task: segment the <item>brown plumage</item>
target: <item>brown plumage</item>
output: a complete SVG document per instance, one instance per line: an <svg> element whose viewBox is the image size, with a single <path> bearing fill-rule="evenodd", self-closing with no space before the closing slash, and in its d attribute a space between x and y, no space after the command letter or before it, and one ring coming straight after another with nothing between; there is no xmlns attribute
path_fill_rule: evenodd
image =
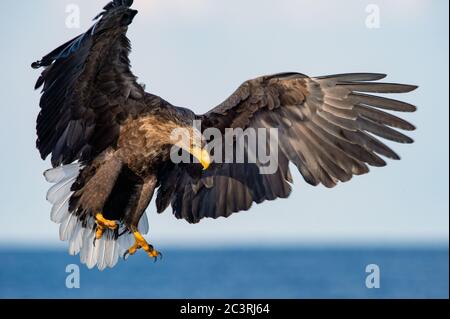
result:
<svg viewBox="0 0 450 319"><path fill-rule="evenodd" d="M131 48L125 34L137 11L130 9L132 0L114 0L106 6L94 26L85 33L54 50L40 61L33 63L34 68L45 67L35 87L43 87L40 105L41 111L37 120L37 146L44 160L50 153L53 169L46 172L46 179L57 184L49 191L48 198L53 204L52 219L61 224L60 239L69 240L72 254L81 252L81 259L90 267L97 265L102 269L115 264L120 251L124 252L128 245L119 243L123 238L147 230L144 213L156 189L156 203L159 214L171 205L176 217L195 223L206 217L227 217L236 212L247 210L255 203L289 197L292 181L288 163L294 163L308 184L334 187L339 182L348 182L353 176L369 173L369 166L386 166L385 158L400 159L396 153L380 141L381 138L401 143L413 143L412 139L396 130L414 131L414 126L388 111L413 112L417 109L413 105L371 94L404 93L414 90L416 86L376 82L386 75L368 73L346 74L312 78L298 73L286 73L262 77L246 82L222 104L203 115L197 115L188 109L176 107L159 97L145 92L131 71L128 56ZM202 170L200 164L174 164L169 157L173 143L169 136L175 128L188 128L194 135L198 133L192 127L193 120L202 120L202 130L217 128L224 135L227 128L277 128L279 132L277 171L272 174L261 174L259 163L212 163L208 170ZM102 222L96 216L100 212L106 220L117 221L117 227L102 229ZM158 256L152 246L147 246L135 236L138 248L143 248L152 256ZM203 148L203 144L184 148L194 155L193 148Z"/></svg>

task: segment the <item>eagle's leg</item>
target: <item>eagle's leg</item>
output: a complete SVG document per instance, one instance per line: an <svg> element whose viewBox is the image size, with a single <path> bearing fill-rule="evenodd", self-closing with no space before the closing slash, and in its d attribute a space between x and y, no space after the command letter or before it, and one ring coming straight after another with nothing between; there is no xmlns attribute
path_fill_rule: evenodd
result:
<svg viewBox="0 0 450 319"><path fill-rule="evenodd" d="M134 255L138 249L143 249L148 255L156 260L161 255L152 245L148 244L141 233L138 228L139 223L145 210L149 204L153 196L155 187L157 183L156 176L150 175L144 179L143 183L136 188L136 197L137 199L131 207L125 219L125 223L132 234L133 234L135 241L134 245L132 246L125 252L124 257L125 258L129 255Z"/></svg>
<svg viewBox="0 0 450 319"><path fill-rule="evenodd" d="M102 213L98 213L95 217L97 226L95 238L98 240L102 238L104 231L108 229L113 230L117 229L118 227L117 223L116 221L108 220L103 217Z"/></svg>
<svg viewBox="0 0 450 319"><path fill-rule="evenodd" d="M96 224L96 231L94 241L101 239L104 233L108 229L115 229L118 227L116 222L105 219L102 213L106 202L111 193L122 170L123 165L120 159L115 155L113 151L107 150L96 158L90 166L87 166L81 174L81 178L85 174L90 176L88 180L81 179L79 183L85 183L84 187L78 191L81 194L78 202L79 207L91 212Z"/></svg>
<svg viewBox="0 0 450 319"><path fill-rule="evenodd" d="M162 256L161 253L156 250L152 245L148 244L140 232L137 231L132 233L135 239L135 241L134 245L127 250L124 255L124 259L125 258L129 255L134 255L137 251L138 249L142 249L151 257L155 259L156 262L157 258Z"/></svg>

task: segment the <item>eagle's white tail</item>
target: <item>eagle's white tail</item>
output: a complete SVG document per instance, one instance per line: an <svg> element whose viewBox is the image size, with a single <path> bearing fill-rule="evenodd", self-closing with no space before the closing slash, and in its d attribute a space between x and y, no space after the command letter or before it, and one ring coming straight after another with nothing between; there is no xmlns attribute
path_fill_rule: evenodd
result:
<svg viewBox="0 0 450 319"><path fill-rule="evenodd" d="M60 225L59 232L61 241L69 241L69 254L74 255L80 254L80 262L86 264L91 270L96 264L99 270L103 270L107 267L114 267L117 263L119 258L134 242L134 238L130 233L126 232L116 240L111 230L106 231L101 239L94 242L95 232L95 222L94 217L89 217L84 224L80 221L76 215L69 211L69 204L72 193L71 188L82 168L80 164L76 163L47 170L44 174L47 181L54 184L49 190L47 194L47 199L52 205L51 216L51 220ZM144 212L138 227L141 234L147 234L149 229L147 217ZM122 223L119 227L119 234L125 230L125 226Z"/></svg>

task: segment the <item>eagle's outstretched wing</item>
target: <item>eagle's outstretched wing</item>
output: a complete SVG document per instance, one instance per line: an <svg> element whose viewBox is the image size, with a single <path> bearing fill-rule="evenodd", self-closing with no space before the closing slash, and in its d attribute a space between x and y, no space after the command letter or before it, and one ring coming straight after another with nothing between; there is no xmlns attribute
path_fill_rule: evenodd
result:
<svg viewBox="0 0 450 319"><path fill-rule="evenodd" d="M163 177L157 203L159 211L163 210L171 203L176 217L186 219L190 222L196 222L205 217L216 218L251 208L252 203L289 196L291 177L288 165L290 161L296 165L306 181L313 185L323 184L327 187L333 187L339 182L349 181L353 176L369 173L368 165L380 167L387 164L379 155L392 159L400 159L396 153L380 141L378 137L401 143L413 143L412 139L393 128L410 131L416 128L404 120L384 111L414 112L416 107L406 103L369 94L374 93L405 93L414 90L417 86L375 82L384 78L383 74L345 74L313 78L295 72L258 78L244 83L229 99L203 116L202 128L215 127L223 131L227 128L279 128L278 170L275 174L261 175L257 164L215 164L213 168L199 175L190 174L184 166L180 165Z"/></svg>
<svg viewBox="0 0 450 319"><path fill-rule="evenodd" d="M129 58L130 44L125 35L128 27L137 11L128 8L133 2L129 0L116 0L109 3L98 17L99 21L85 33L59 47L32 65L33 68L46 67L36 84L36 89L43 86L40 104L41 110L37 122L37 146L44 160L51 152L53 166L70 163L76 160L90 160L116 141L119 131L119 123L131 109L123 107L132 100L139 101L144 95L144 89L136 82L136 78L130 71Z"/></svg>

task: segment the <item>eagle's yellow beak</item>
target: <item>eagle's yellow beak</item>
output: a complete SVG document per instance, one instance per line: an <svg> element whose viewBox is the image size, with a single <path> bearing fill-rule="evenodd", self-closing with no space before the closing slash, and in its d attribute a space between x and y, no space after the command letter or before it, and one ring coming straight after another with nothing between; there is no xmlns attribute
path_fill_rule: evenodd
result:
<svg viewBox="0 0 450 319"><path fill-rule="evenodd" d="M200 162L203 167L204 170L207 170L209 167L211 163L211 159L209 154L207 150L197 147L193 147L192 149L191 147L190 153Z"/></svg>

